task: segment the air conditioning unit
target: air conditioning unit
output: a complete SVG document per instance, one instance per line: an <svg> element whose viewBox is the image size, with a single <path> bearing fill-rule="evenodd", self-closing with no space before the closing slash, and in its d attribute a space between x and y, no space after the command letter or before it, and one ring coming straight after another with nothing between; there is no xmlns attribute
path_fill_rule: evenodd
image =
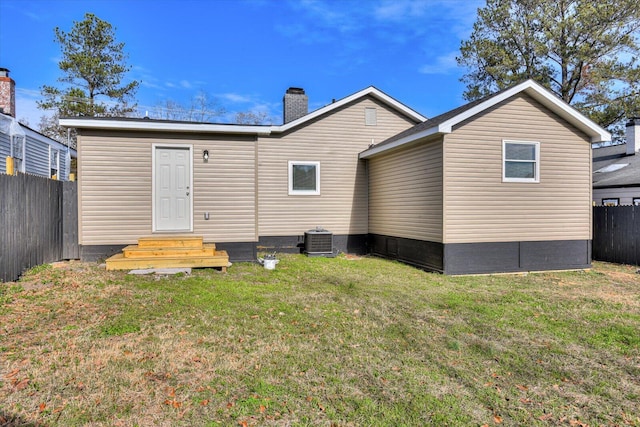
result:
<svg viewBox="0 0 640 427"><path fill-rule="evenodd" d="M304 245L304 253L310 256L334 257L338 254L333 248L333 235L330 231L326 230L321 227L315 227L317 228L305 232Z"/></svg>

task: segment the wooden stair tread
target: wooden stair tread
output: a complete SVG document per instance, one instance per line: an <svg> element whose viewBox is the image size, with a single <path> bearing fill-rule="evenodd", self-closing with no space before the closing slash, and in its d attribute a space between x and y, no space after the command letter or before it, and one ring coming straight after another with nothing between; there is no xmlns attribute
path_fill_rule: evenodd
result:
<svg viewBox="0 0 640 427"><path fill-rule="evenodd" d="M224 251L215 251L215 255L203 256L190 256L160 257L154 256L144 257L126 258L123 253L116 254L106 260L106 270L113 270L135 269L158 268L200 267L223 267L225 270L229 263L228 254Z"/></svg>
<svg viewBox="0 0 640 427"><path fill-rule="evenodd" d="M216 248L215 244L203 244L202 247L197 248L187 247L141 247L137 245L131 245L126 247L122 250L125 258L131 259L135 258L162 257L162 258L169 257L182 257L215 256Z"/></svg>
<svg viewBox="0 0 640 427"><path fill-rule="evenodd" d="M159 236L152 236L142 237L138 239L138 246L142 248L201 248L203 245L203 236L181 235L171 235L163 236L157 235Z"/></svg>

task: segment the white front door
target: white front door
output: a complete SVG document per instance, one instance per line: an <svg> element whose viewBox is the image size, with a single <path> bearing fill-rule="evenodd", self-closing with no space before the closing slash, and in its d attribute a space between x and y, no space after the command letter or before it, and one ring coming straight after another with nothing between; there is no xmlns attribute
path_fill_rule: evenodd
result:
<svg viewBox="0 0 640 427"><path fill-rule="evenodd" d="M154 213L155 231L191 231L191 151L189 147L181 148L155 147L155 163Z"/></svg>

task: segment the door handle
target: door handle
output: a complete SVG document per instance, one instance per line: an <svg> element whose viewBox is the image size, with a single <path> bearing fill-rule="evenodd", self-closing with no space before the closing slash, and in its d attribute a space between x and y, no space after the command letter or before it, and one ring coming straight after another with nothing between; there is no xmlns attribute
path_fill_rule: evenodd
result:
<svg viewBox="0 0 640 427"><path fill-rule="evenodd" d="M187 197L189 194L189 192L186 192Z"/></svg>

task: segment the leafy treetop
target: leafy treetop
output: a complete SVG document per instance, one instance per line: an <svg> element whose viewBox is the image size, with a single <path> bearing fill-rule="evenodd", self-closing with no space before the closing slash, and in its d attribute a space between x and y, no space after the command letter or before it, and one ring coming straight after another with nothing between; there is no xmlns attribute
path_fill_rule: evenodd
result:
<svg viewBox="0 0 640 427"><path fill-rule="evenodd" d="M568 103L573 105L602 126L609 127L626 118L636 116L640 111L640 67L638 61L639 54L640 2L635 0L487 0L485 7L478 9L478 16L469 39L462 42L457 62L469 70L461 80L468 85L464 95L467 100L474 100L527 79L532 79L547 87Z"/></svg>

